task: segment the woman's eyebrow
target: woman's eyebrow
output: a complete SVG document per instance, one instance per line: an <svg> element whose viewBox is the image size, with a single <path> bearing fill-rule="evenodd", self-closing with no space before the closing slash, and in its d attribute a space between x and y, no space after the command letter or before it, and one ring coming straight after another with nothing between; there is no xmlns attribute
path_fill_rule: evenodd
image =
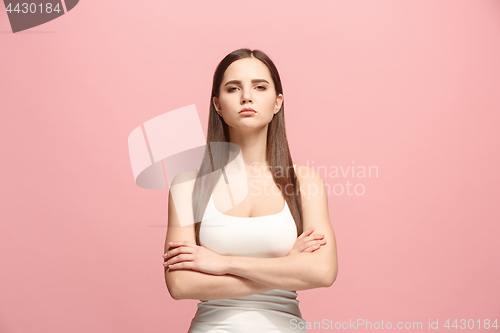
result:
<svg viewBox="0 0 500 333"><path fill-rule="evenodd" d="M239 80L230 80L232 81L228 81L224 86L228 85L229 84L241 84L241 81ZM270 83L266 80L264 79L253 79L251 82L253 83L264 82L269 84Z"/></svg>

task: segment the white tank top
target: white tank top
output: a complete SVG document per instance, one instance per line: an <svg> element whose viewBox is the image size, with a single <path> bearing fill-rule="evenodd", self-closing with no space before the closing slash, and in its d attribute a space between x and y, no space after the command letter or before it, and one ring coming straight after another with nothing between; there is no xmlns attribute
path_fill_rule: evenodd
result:
<svg viewBox="0 0 500 333"><path fill-rule="evenodd" d="M265 292L237 298L210 300L201 300L197 305L197 310L187 333L225 332L238 333L270 332L289 333L307 333L306 322L302 317L296 292L278 289L274 289ZM293 246L298 236L295 222L286 201L283 210L276 214L258 217L235 217L223 214L216 209L211 196L200 226L200 244L208 249L224 255L255 257L281 257L286 256Z"/></svg>
<svg viewBox="0 0 500 333"><path fill-rule="evenodd" d="M201 223L199 236L200 240L200 245L217 253L224 255L269 258L286 256L293 246L298 236L295 222L286 201L283 208L279 213L271 215L256 217L236 217L223 214L216 209L211 195Z"/></svg>

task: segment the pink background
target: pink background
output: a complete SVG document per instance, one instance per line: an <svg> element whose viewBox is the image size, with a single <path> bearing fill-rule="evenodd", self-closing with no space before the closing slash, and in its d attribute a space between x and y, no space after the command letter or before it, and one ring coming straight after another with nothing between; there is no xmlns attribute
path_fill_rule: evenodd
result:
<svg viewBox="0 0 500 333"><path fill-rule="evenodd" d="M0 86L2 175L0 253L0 332L186 332L196 309L197 300L173 301L165 286L161 256L165 239L168 191L142 189L134 184L126 140L132 130L152 117L195 103L206 135L212 75L218 62L229 52L242 47L264 50L275 62L283 80L287 131L294 164L313 166L378 166L378 178L322 177L327 185L363 183L364 195L329 195L330 218L338 241L339 275L332 288L298 291L302 316L308 321L348 322L363 319L373 322L423 322L425 332L429 321L439 320L439 331L447 319L486 320L500 319L499 265L500 139L500 2L496 0L470 1L260 1L146 1L136 2L83 0L67 15L32 29L12 35L6 13L0 10Z"/></svg>

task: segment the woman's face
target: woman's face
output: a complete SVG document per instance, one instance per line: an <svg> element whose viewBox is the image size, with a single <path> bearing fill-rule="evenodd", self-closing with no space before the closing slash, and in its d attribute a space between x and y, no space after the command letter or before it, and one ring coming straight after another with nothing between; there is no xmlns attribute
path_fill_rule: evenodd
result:
<svg viewBox="0 0 500 333"><path fill-rule="evenodd" d="M275 114L280 110L283 99L282 94L276 95L275 87L269 70L266 65L259 60L254 58L244 58L233 62L225 71L220 88L219 98L213 96L213 102L217 111L222 117L228 126L242 130L247 131L267 126L270 122ZM252 108L255 112L240 113L243 108Z"/></svg>

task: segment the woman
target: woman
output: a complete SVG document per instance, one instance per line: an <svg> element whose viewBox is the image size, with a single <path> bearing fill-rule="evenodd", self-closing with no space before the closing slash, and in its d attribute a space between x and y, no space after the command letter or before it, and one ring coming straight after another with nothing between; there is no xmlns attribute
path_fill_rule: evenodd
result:
<svg viewBox="0 0 500 333"><path fill-rule="evenodd" d="M299 309L296 291L331 286L337 277L336 241L329 218L326 192L322 179L315 170L294 165L291 158L285 131L283 92L278 71L269 57L259 50L239 49L227 55L218 66L214 75L208 127L208 149L199 169L180 173L171 185L178 184L187 179L196 179L182 197L182 202L189 202L192 208L192 223L186 226L179 222L179 214L172 201L172 186L169 196L168 226L165 245L164 263L166 284L173 299L199 299L198 308L188 333L210 332L307 332ZM221 193L238 198L238 191L246 195L233 207ZM240 149L242 159L231 159L232 149L227 145L234 145ZM252 191L247 191L246 183L233 181L239 177L251 183Z"/></svg>

